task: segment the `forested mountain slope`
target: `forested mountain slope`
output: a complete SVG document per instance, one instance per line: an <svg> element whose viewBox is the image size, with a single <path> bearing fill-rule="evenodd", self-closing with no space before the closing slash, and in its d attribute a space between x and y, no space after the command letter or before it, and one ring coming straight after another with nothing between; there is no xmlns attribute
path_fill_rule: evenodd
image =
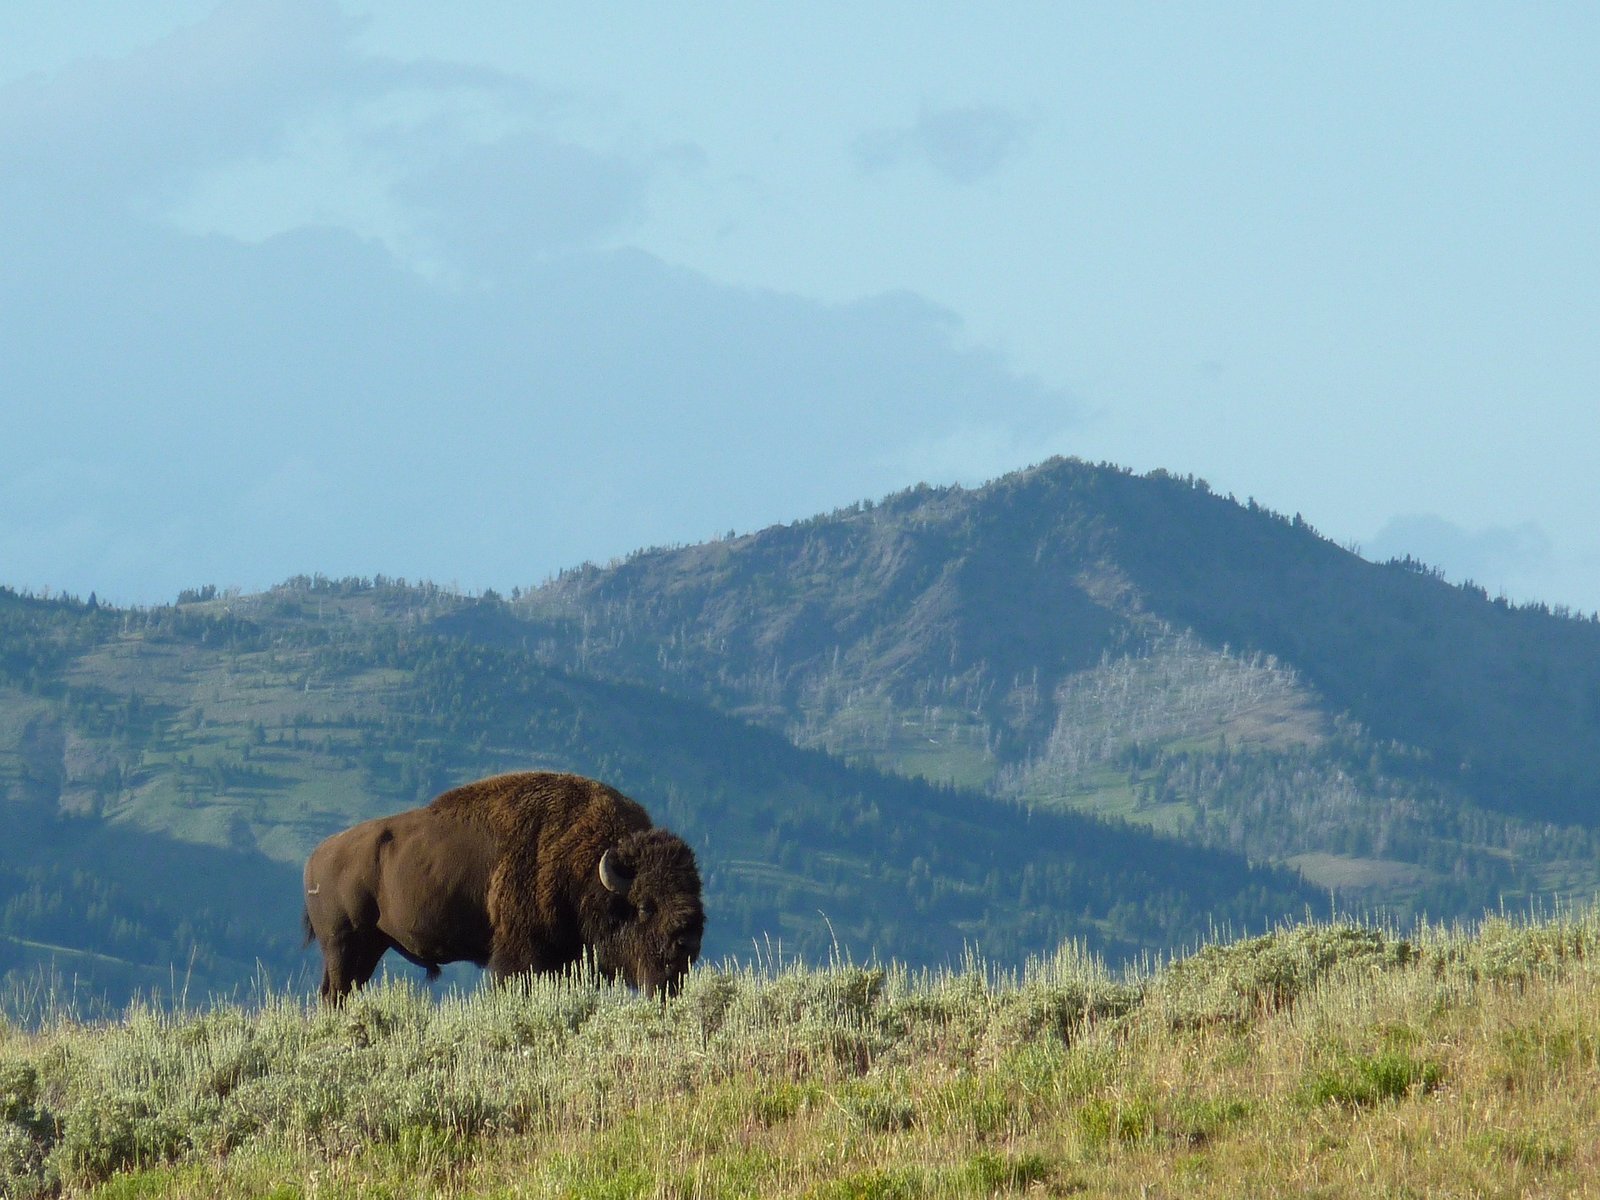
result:
<svg viewBox="0 0 1600 1200"><path fill-rule="evenodd" d="M569 572L515 604L545 659L698 696L810 745L1035 803L1112 811L1189 838L1292 864L1379 904L1457 913L1510 898L1589 893L1599 881L1594 827L1600 818L1600 623L1535 606L1515 608L1413 563L1372 564L1322 538L1303 522L1213 494L1202 482L1059 459L976 490L923 488L805 522L711 544L637 554L624 563Z"/></svg>

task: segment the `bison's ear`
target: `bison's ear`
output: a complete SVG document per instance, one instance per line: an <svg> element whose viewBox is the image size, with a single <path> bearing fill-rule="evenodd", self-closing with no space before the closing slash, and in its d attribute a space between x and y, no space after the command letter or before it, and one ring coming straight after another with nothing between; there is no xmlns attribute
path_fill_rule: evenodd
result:
<svg viewBox="0 0 1600 1200"><path fill-rule="evenodd" d="M626 896L635 878L634 874L624 869L613 854L610 848L603 853L598 865L598 872L603 885L610 891L620 896Z"/></svg>

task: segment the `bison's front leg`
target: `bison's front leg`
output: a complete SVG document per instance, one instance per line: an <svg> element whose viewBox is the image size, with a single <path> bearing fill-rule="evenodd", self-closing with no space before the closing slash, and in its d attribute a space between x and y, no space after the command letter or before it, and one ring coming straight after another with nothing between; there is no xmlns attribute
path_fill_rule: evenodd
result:
<svg viewBox="0 0 1600 1200"><path fill-rule="evenodd" d="M337 1004L352 990L360 987L371 979L383 954L388 947L387 940L375 932L364 934L352 931L343 935L330 937L323 947L325 967L320 992L324 1001Z"/></svg>
<svg viewBox="0 0 1600 1200"><path fill-rule="evenodd" d="M511 947L497 942L491 953L487 966L492 976L497 982L519 976L557 973L578 960L578 954L563 955L553 953L546 947Z"/></svg>

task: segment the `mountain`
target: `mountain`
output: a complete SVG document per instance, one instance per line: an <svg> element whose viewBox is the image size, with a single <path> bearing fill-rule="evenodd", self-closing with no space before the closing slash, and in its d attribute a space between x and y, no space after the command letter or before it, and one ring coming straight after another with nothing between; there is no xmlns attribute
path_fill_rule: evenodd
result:
<svg viewBox="0 0 1600 1200"><path fill-rule="evenodd" d="M1190 840L1292 865L1361 903L1449 916L1510 900L1591 894L1600 883L1600 622L1537 606L1515 607L1412 562L1373 564L1321 537L1307 523L1216 495L1201 481L1058 459L975 490L922 488L806 521L720 542L641 553L605 568L587 566L517 599L526 639L546 661L690 695L836 754L1034 804L1118 814Z"/></svg>
<svg viewBox="0 0 1600 1200"><path fill-rule="evenodd" d="M1251 866L1239 855L1157 838L1137 827L1024 806L846 763L681 695L558 669L510 641L522 625L505 603L388 581L298 579L257 597L188 592L176 606L130 611L0 592L0 814L10 835L0 842L0 965L19 979L44 962L116 1000L138 987L199 993L245 987L259 971L302 987L311 956L298 947L299 864L316 840L359 819L422 802L449 785L496 771L529 767L582 771L621 786L697 848L706 882L709 955L887 956L926 966L959 960L969 948L1017 964L1074 936L1115 959L1196 942L1214 923L1256 929L1316 900L1292 872Z"/></svg>

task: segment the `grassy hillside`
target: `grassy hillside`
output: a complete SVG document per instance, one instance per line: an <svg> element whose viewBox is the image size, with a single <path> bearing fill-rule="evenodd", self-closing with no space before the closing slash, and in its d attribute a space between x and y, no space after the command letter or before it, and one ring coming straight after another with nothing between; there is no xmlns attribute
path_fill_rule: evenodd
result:
<svg viewBox="0 0 1600 1200"><path fill-rule="evenodd" d="M299 865L316 840L359 819L423 802L451 784L509 768L548 767L598 776L628 791L697 849L706 885L709 954L720 956L770 946L821 960L836 947L927 965L958 960L968 946L1013 963L1074 936L1116 959L1193 942L1218 920L1256 928L1322 900L1288 872L1250 868L1241 856L1159 841L1138 829L1010 804L848 765L684 698L543 666L523 648L464 639L451 625L504 615L502 605L399 584L302 580L260 597L197 596L173 608L127 612L0 594L9 678L0 678L0 797L6 819L30 835L0 844L0 965L23 973L45 960L122 998L134 987L192 985L196 992L250 982L260 961L279 980L311 961L298 947Z"/></svg>
<svg viewBox="0 0 1600 1200"><path fill-rule="evenodd" d="M1475 931L1427 929L1409 939L1358 926L1297 926L1246 941L1210 944L1190 957L1146 973L1118 977L1070 950L1013 975L968 968L927 974L859 967L696 970L681 996L664 1006L575 979L434 1001L405 986L368 990L337 1012L274 996L260 1006L173 1013L140 1007L104 1026L54 1019L31 1031L0 1027L0 1191L10 1196L175 1197L950 1197L1012 1195L1579 1195L1600 1170L1593 1130L1600 1120L1599 919L1591 912L1525 925L1496 920Z"/></svg>

